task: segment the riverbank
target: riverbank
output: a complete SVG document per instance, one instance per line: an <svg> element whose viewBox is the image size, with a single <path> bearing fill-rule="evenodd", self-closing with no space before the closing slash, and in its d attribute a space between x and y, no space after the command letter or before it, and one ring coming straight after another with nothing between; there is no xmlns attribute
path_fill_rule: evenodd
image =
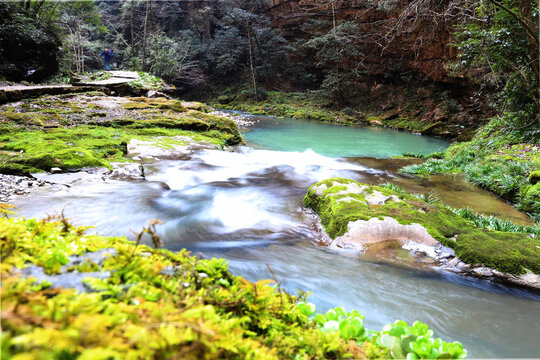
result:
<svg viewBox="0 0 540 360"><path fill-rule="evenodd" d="M520 210L525 212L536 222L540 222L540 139L536 133L534 127L529 129L514 130L504 117L492 118L489 124L480 129L471 141L453 144L444 153L432 154L425 163L405 167L401 171L405 173L424 175L459 172L464 173L469 181L476 185L484 188L513 203Z"/></svg>
<svg viewBox="0 0 540 360"><path fill-rule="evenodd" d="M261 280L254 284L228 272L226 260L220 259L201 259L184 250L179 252L157 249L161 241L155 230L160 221L152 221L138 233L136 244L126 239L84 234L86 228L73 226L62 215L39 221L19 218L0 218L2 255L2 356L34 358L55 357L124 359L129 358L150 359L175 357L190 358L273 359L352 358L361 359L402 358L408 354L418 357L463 358L468 354L459 343L448 343L432 337L432 331L424 324L418 322L410 326L400 320L374 333L364 328L362 315L356 311L346 312L340 308L331 309L324 314L315 314L315 306L304 302L305 298L287 294L271 280ZM4 204L0 210L5 216L13 213ZM155 249L140 243L152 243Z"/></svg>
<svg viewBox="0 0 540 360"><path fill-rule="evenodd" d="M359 125L380 126L450 139L465 140L471 139L476 129L483 123L479 115L482 101L470 105L462 99L455 100L449 91L443 91L427 86L404 86L379 84L369 91L363 90L355 97L350 99L350 104L338 107L330 100L314 92L286 92L272 91L264 92L265 96L264 100L254 101L247 90L226 89L213 97L201 97L213 107L245 111L255 114L263 114L284 117L311 119L350 126Z"/></svg>
<svg viewBox="0 0 540 360"><path fill-rule="evenodd" d="M113 170L113 163L129 161L126 157L129 142L134 139L149 141L158 136L163 137L163 148L175 144L186 144L191 141L204 142L220 147L242 143L242 138L235 123L227 118L211 114L209 108L202 103L186 102L164 98L130 97L112 97L100 92L91 93L44 96L34 100L25 100L0 106L0 172L7 174L25 174L48 171L64 172L89 167L102 167ZM172 144L166 144L168 138Z"/></svg>
<svg viewBox="0 0 540 360"><path fill-rule="evenodd" d="M458 140L447 151L433 154L425 164L406 167L402 172L420 175L443 173L464 173L469 181L490 191L512 203L520 210L526 213L536 222L540 221L540 189L538 183L540 164L540 146L538 134L524 137L519 135L519 130L512 132L511 126L505 125L504 117L487 120L489 112L478 113L478 109L473 106L466 111L467 106L458 103L443 93L438 94L427 88L415 88L382 86L370 96L359 99L360 106L343 108L339 110L332 108L329 102L309 93L288 93L268 91L266 100L256 102L244 93L227 93L211 101L212 106L230 109L238 109L254 113L296 118L305 118L351 126L359 125L380 126L398 129L426 135L438 136ZM403 155L426 159L430 157L408 153Z"/></svg>

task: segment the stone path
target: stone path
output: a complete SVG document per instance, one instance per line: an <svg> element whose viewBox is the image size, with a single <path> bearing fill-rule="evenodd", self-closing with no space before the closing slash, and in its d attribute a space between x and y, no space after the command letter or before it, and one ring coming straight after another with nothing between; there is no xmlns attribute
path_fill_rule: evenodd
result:
<svg viewBox="0 0 540 360"><path fill-rule="evenodd" d="M130 82L141 78L137 72L125 71L108 71L112 76L111 78L104 80L88 82L78 82L74 85L85 86L109 86L118 85Z"/></svg>
<svg viewBox="0 0 540 360"><path fill-rule="evenodd" d="M19 85L0 87L0 104L15 101L26 98L32 98L47 94L54 95L77 92L83 92L97 90L101 90L122 85L140 78L139 74L136 72L124 71L108 71L113 76L110 78L105 80L85 82L77 82L73 84L55 85L35 85L29 86Z"/></svg>

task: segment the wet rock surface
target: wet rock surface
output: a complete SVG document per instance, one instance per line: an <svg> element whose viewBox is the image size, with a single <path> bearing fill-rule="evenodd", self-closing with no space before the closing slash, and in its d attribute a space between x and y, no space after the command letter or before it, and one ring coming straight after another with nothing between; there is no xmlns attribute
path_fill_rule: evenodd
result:
<svg viewBox="0 0 540 360"><path fill-rule="evenodd" d="M111 273L108 271L98 270L100 271L78 271L77 267L86 263L95 266L100 266L105 259L116 255L116 250L112 248L107 249L103 249L81 255L70 256L69 263L62 267L59 274L46 274L42 266L30 265L19 271L23 277L31 277L35 278L37 283L47 282L50 283L52 288L59 288L74 289L80 292L93 292L92 288L84 280L88 278L105 279L110 277Z"/></svg>
<svg viewBox="0 0 540 360"><path fill-rule="evenodd" d="M212 114L229 118L229 119L233 120L240 129L247 129L255 123L255 121L249 120L249 117L241 114L228 111L213 110Z"/></svg>
<svg viewBox="0 0 540 360"><path fill-rule="evenodd" d="M33 190L48 185L45 181L32 177L0 174L0 202L8 203L12 200L14 196L21 195L25 195L29 193Z"/></svg>

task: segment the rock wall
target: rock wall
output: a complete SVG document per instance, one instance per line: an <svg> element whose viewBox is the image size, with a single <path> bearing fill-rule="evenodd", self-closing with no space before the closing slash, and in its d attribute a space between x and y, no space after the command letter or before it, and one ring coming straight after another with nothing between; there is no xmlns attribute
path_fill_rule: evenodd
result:
<svg viewBox="0 0 540 360"><path fill-rule="evenodd" d="M282 29L288 39L301 38L310 36L301 29L303 24L310 20L339 20L355 21L360 25L362 42L365 47L362 61L369 75L378 76L387 80L406 73L419 80L423 80L452 83L461 82L461 80L449 77L446 64L457 56L457 50L449 45L452 25L444 16L435 16L435 11L444 9L444 2L439 9L420 7L411 8L409 0L271 0L270 14L275 25Z"/></svg>

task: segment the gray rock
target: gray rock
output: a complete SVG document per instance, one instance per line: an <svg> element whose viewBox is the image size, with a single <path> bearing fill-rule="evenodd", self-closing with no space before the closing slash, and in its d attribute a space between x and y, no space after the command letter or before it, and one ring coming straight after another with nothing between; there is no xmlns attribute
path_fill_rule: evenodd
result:
<svg viewBox="0 0 540 360"><path fill-rule="evenodd" d="M143 166L138 163L110 163L113 167L113 171L111 172L110 177L114 179L125 180L145 180L144 170Z"/></svg>
<svg viewBox="0 0 540 360"><path fill-rule="evenodd" d="M45 281L51 283L51 288L68 288L77 290L79 292L93 292L95 291L84 282L84 279L90 278L105 279L110 277L110 271L81 272L77 271L68 271L68 269L88 261L96 264L101 265L105 259L116 255L116 250L112 248L98 250L95 252L90 252L80 255L74 255L69 257L70 262L62 267L59 274L47 275L42 267L35 265L30 265L24 268L20 272L23 277L32 277L36 278L37 282L41 283Z"/></svg>
<svg viewBox="0 0 540 360"><path fill-rule="evenodd" d="M91 288L83 282L84 279L91 278L105 279L110 277L111 273L109 271L89 272L79 273L78 271L68 272L56 275L49 275L44 272L43 268L35 265L31 265L21 270L21 275L25 277L35 277L38 283L46 281L50 283L52 288L59 288L74 289L80 292L94 292Z"/></svg>
<svg viewBox="0 0 540 360"><path fill-rule="evenodd" d="M54 167L50 169L50 173L54 174L61 173L62 173L62 169L57 167Z"/></svg>

